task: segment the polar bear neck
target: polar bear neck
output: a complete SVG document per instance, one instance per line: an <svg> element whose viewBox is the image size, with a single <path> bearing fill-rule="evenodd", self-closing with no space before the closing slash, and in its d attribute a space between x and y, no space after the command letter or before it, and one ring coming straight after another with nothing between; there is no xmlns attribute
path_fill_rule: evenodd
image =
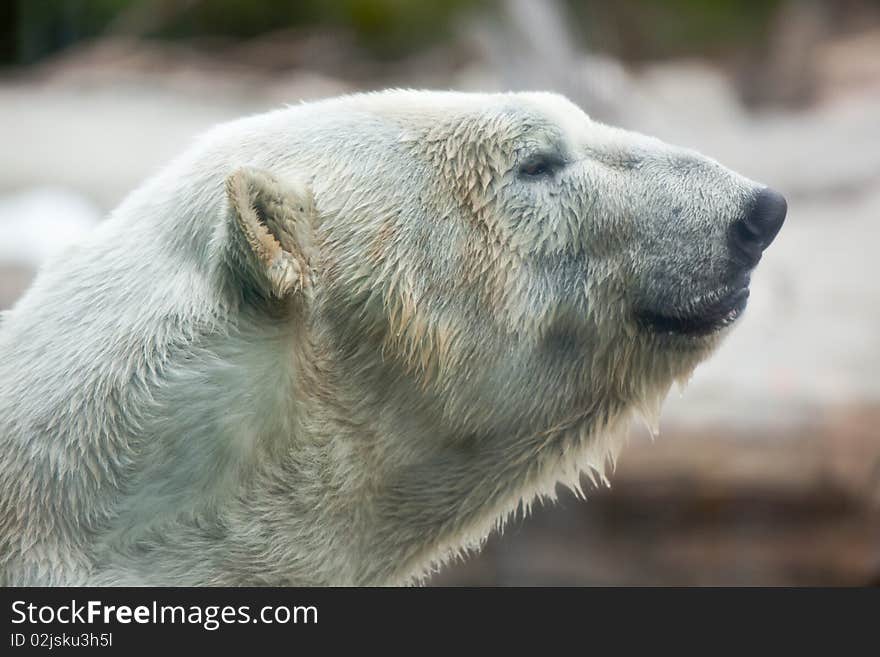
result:
<svg viewBox="0 0 880 657"><path fill-rule="evenodd" d="M69 264L49 271L2 328L3 369L17 368L18 389L0 389L4 471L16 478L0 482L3 517L16 525L0 529L7 566L18 569L16 583L184 584L380 584L413 582L437 564L479 543L513 512L525 512L537 496L553 496L558 480L577 488L579 470L593 468L599 478L623 441L631 409L622 404L590 408L570 420L539 433L462 435L413 403L411 382L379 387L352 374L379 367L378 355L366 352L362 361L342 357L320 327L267 321L241 305L198 302L200 298L216 297L216 285L204 271L182 267L168 273L166 261L156 270L157 293L143 304L131 305L130 266L111 248L105 257L93 248L69 254ZM39 324L59 315L71 318L66 330L71 347L62 353L44 340ZM76 285L84 252L92 258L90 280L99 264L110 284L99 290ZM110 372L94 365L109 362L120 364ZM93 315L78 318L83 307L93 307ZM53 305L32 308L35 297ZM197 307L214 308L212 314L198 314ZM178 287L188 294L167 294Z"/></svg>
<svg viewBox="0 0 880 657"><path fill-rule="evenodd" d="M71 355L82 374L63 387L56 380L40 384L38 367L26 390L44 400L30 410L35 423L43 407L60 413L44 427L30 433L7 431L3 439L19 441L8 453L21 455L15 494L6 495L12 482L3 482L5 500L28 508L27 524L3 532L30 544L9 550L9 554L25 554L24 583L175 584L377 584L410 582L463 549L476 546L517 507L524 512L535 495L551 495L560 478L576 486L578 468L593 465L600 469L622 441L625 410L600 409L543 436L452 435L409 407L387 405L378 412L362 401L372 396L351 378L351 362L342 362L327 344L279 324L251 321L245 312L232 326L216 326L220 318L189 319L186 340L169 327L150 335L129 332L130 339L108 344L71 325L80 352ZM84 363L108 358L107 348L151 357L134 356L129 370L110 375L89 370ZM29 328L13 322L3 336L19 339ZM59 476L44 480L38 474L48 462ZM89 432L75 425L76 418L93 423ZM64 399L49 399L47 384ZM197 276L186 283L198 295ZM610 439L594 440L599 432Z"/></svg>
<svg viewBox="0 0 880 657"><path fill-rule="evenodd" d="M174 389L200 380L207 388L204 399L221 401L223 413L210 404L197 413L190 394L186 408L165 407L161 427L152 426L177 459L154 453L139 478L146 483L117 509L111 532L102 539L102 560L112 567L96 577L97 582L356 584L409 583L461 551L475 547L513 512L525 513L536 496L554 496L557 480L578 487L579 470L593 466L601 479L607 458L613 458L623 441L628 416L625 410L598 409L541 435L507 436L461 436L446 432L432 417L420 417L412 405L384 404L377 413L374 396L351 376L351 361L341 362L326 348L285 332L268 333L261 327L258 334L243 332L240 337L249 345L262 344L263 354L249 348L247 361L236 362L231 352L197 371L175 372L162 395L168 403L183 397ZM208 431L174 431L187 425L187 418L220 414L226 426ZM288 376L278 375L278 362L290 363ZM182 562L183 554L198 555L196 564ZM296 417L287 425L269 418ZM169 444L175 435L185 443Z"/></svg>

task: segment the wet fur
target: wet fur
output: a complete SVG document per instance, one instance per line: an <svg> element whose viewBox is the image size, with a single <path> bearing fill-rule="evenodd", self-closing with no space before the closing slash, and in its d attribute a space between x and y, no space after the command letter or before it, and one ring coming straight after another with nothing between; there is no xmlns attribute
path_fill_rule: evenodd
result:
<svg viewBox="0 0 880 657"><path fill-rule="evenodd" d="M720 336L695 341L651 334L631 319L635 303L685 303L685 294L709 291L723 264L723 236L752 184L695 153L592 122L567 100L548 94L487 95L392 91L289 108L220 126L126 199L88 239L49 264L0 325L0 579L6 584L151 584L174 585L396 584L417 581L435 565L476 546L516 509L524 513L536 497L553 495L558 481L578 489L580 471L601 480L623 444L631 417L642 414L653 427L667 389L711 352ZM552 186L529 186L516 174L517 157L552 143L571 161Z"/></svg>

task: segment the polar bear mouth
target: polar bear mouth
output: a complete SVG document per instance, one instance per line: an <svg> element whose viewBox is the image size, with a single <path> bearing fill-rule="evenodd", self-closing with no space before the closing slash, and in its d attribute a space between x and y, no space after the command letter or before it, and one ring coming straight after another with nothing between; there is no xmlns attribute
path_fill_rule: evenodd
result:
<svg viewBox="0 0 880 657"><path fill-rule="evenodd" d="M745 308L749 297L749 289L744 287L719 297L698 299L688 305L686 310L670 312L642 311L638 313L639 319L653 331L662 334L676 334L697 337L711 334L735 322Z"/></svg>

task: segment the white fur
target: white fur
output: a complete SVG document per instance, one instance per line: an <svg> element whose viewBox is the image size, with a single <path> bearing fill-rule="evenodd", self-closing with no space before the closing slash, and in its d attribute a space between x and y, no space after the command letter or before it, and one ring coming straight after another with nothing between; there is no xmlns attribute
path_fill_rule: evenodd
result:
<svg viewBox="0 0 880 657"><path fill-rule="evenodd" d="M601 480L619 450L632 414L654 418L670 384L690 371L717 344L717 334L697 341L649 335L629 318L637 299L670 298L685 305L687 293L708 291L727 228L753 185L702 156L591 121L566 99L550 94L469 94L391 91L293 107L219 126L131 195L83 243L52 262L0 325L0 579L7 584L378 584L411 582L450 556L477 545L516 508L524 512L536 496L552 496L558 480L577 488L581 469ZM248 201L227 195L226 180L239 170L262 172L290 207L313 194L312 216L293 218L300 236L288 243L277 235L276 271L264 273L233 220ZM517 173L519 158L548 147L563 149L567 167L552 178L532 182ZM675 207L678 226L661 220Z"/></svg>

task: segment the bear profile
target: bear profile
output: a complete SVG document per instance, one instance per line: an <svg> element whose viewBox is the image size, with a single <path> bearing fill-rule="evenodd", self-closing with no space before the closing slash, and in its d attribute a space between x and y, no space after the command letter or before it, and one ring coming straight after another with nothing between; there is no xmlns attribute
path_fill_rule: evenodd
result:
<svg viewBox="0 0 880 657"><path fill-rule="evenodd" d="M783 197L693 151L595 122L562 96L546 93L477 94L397 90L342 97L288 108L218 126L131 195L81 243L43 269L25 296L0 321L0 581L8 585L363 585L411 583L451 556L475 547L512 512L552 493L557 483L577 487L581 471L599 480L616 457L634 415L654 419L670 386L707 358L745 309L750 275L786 217Z"/></svg>

